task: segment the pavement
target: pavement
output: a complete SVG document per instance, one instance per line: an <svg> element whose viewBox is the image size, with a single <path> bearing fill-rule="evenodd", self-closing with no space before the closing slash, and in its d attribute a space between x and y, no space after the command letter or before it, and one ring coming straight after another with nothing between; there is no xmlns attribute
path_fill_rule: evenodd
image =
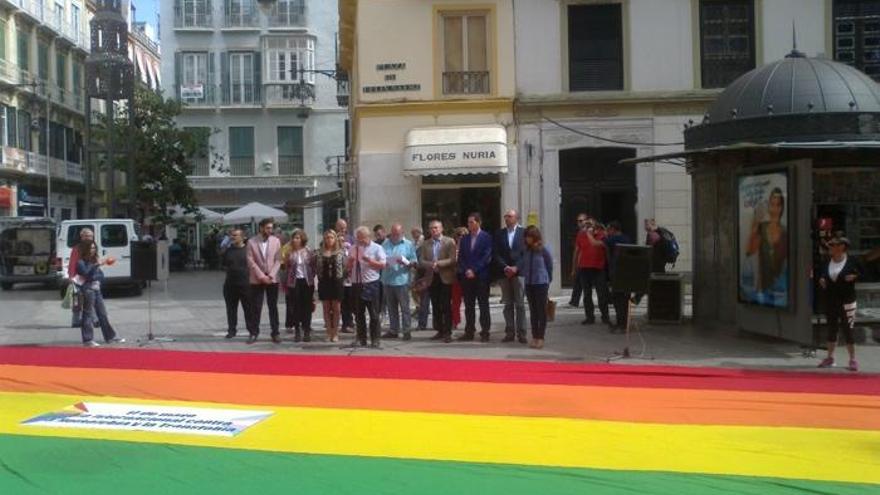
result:
<svg viewBox="0 0 880 495"><path fill-rule="evenodd" d="M576 362L593 363L606 361L627 346L634 357L615 361L624 364L651 364L787 370L814 370L820 358L805 356L799 344L741 332L728 328L712 328L693 325L687 320L681 325L651 325L646 322L644 301L636 310L637 332L631 333L628 346L625 335L610 333L604 324L580 325L584 317L583 309L568 307L568 294L557 297L557 319L549 323L544 349L537 350L521 344L501 343L504 325L498 297L492 297L492 337L489 343L470 342L445 344L429 340L434 331L414 331L412 341L384 339L382 349L352 349L347 347L353 338L353 334L342 334L340 343L326 342L320 308L315 313L313 341L309 343L293 343L292 336L282 333L283 343L274 345L269 339L268 318L264 312L260 341L247 346L243 315L239 316L239 337L225 340L226 327L221 271L174 272L164 288L164 283L155 283L139 297L111 293L106 299L110 319L118 334L128 340L120 347L211 352L251 352L334 355L378 355ZM59 290L49 290L39 286L17 285L13 290L0 292L0 346L81 346L80 329L70 327L70 312L60 307ZM880 373L880 346L870 337L856 348L862 372ZM839 366L846 362L845 350L839 348L837 356ZM157 339L147 341L149 327ZM279 308L283 324L284 305L282 299ZM848 373L840 367L827 372Z"/></svg>

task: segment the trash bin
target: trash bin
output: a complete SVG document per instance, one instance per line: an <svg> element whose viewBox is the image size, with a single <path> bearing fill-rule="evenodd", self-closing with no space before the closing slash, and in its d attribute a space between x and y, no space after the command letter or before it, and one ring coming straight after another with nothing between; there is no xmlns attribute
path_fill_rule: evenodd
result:
<svg viewBox="0 0 880 495"><path fill-rule="evenodd" d="M648 287L648 323L679 324L683 321L684 298L684 286L682 274L663 274L655 273L650 276Z"/></svg>

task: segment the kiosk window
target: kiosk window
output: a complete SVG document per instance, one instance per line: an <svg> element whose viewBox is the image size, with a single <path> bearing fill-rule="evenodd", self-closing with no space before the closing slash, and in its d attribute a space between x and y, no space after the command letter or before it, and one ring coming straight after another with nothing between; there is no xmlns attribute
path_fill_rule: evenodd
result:
<svg viewBox="0 0 880 495"><path fill-rule="evenodd" d="M128 233L125 225L105 225L101 227L101 245L103 248L114 247L122 247L128 245Z"/></svg>
<svg viewBox="0 0 880 495"><path fill-rule="evenodd" d="M94 225L72 225L68 227L67 238L67 247L72 248L80 243L80 232L85 229L90 229L94 232Z"/></svg>

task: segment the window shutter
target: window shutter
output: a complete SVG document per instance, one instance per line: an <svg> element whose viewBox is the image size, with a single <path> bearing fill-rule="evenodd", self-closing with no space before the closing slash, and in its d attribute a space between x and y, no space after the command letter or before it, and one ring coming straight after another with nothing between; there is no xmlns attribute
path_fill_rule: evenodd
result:
<svg viewBox="0 0 880 495"><path fill-rule="evenodd" d="M261 56L261 52L257 51L253 54L254 69L253 67L254 81L254 101L258 103L262 103L261 92L262 84L261 71L262 63Z"/></svg>
<svg viewBox="0 0 880 495"><path fill-rule="evenodd" d="M7 28L7 22L4 20L0 20L0 59L6 60L7 56L6 50Z"/></svg>
<svg viewBox="0 0 880 495"><path fill-rule="evenodd" d="M207 52L207 63L208 81L206 89L205 101L211 102L215 93L215 88L217 83L215 71L215 52Z"/></svg>
<svg viewBox="0 0 880 495"><path fill-rule="evenodd" d="M181 93L182 69L182 54L179 52L175 52L174 57L174 66L175 68L174 72L175 78L175 96L174 94L175 99L180 99Z"/></svg>
<svg viewBox="0 0 880 495"><path fill-rule="evenodd" d="M12 147L17 147L17 111L15 107L7 106L5 107L6 121L6 127L7 141L6 145Z"/></svg>
<svg viewBox="0 0 880 495"><path fill-rule="evenodd" d="M221 52L220 57L221 83L220 83L222 95L222 100L224 104L229 104L231 101L231 80L229 70L229 52Z"/></svg>

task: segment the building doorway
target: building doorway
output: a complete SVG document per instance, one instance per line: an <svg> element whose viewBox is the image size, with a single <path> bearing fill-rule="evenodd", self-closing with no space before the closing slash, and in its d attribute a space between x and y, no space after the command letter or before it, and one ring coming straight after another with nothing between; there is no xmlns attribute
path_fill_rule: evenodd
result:
<svg viewBox="0 0 880 495"><path fill-rule="evenodd" d="M564 150L559 152L559 178L561 193L560 218L560 233L561 273L566 274L571 272L575 238L577 233L576 220L578 213L587 213L605 224L615 219L620 222L625 233L638 242L636 202L637 192L635 167L619 164L620 160L635 157L637 151L633 148L605 147ZM567 287L572 285L570 277L564 276L561 284Z"/></svg>
<svg viewBox="0 0 880 495"><path fill-rule="evenodd" d="M451 235L455 227L466 226L468 215L472 212L479 212L482 217L482 229L490 233L500 228L501 208L500 204L501 198L500 176L496 174L475 174L473 175L445 176L440 177L430 176L423 177L421 194L422 212L421 218L423 227L427 228L428 222L437 219L443 221L445 235Z"/></svg>

